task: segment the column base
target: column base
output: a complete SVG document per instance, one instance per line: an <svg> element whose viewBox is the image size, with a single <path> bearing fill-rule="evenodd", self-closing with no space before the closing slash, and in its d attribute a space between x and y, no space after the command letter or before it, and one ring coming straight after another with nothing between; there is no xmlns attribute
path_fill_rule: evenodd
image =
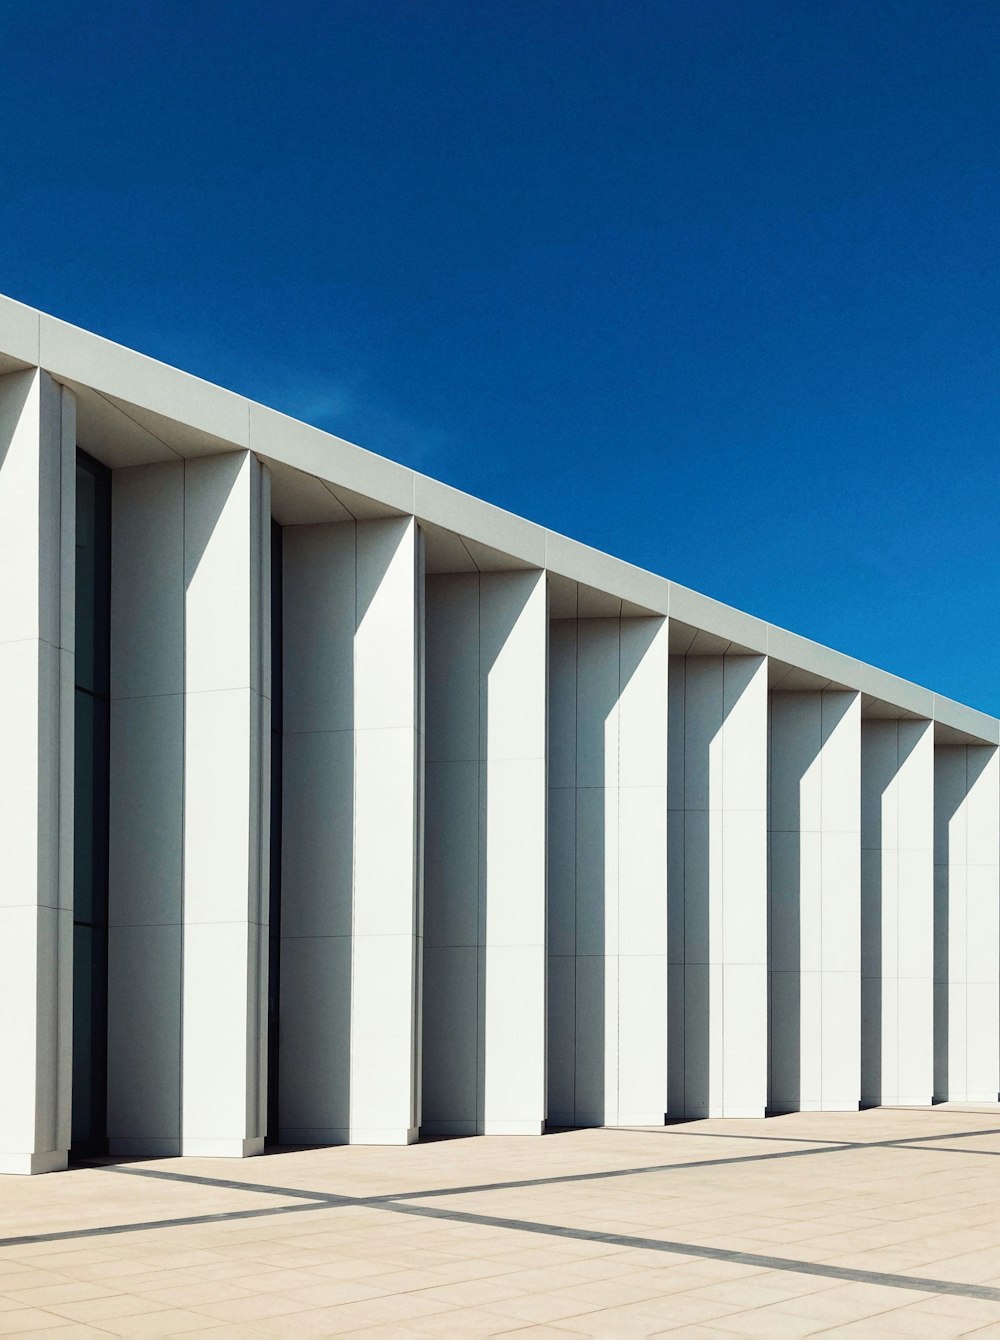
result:
<svg viewBox="0 0 1000 1340"><path fill-rule="evenodd" d="M991 1093L971 1094L967 1093L953 1096L935 1096L932 1102L936 1105L947 1103L953 1104L998 1105L998 1096Z"/></svg>
<svg viewBox="0 0 1000 1340"><path fill-rule="evenodd" d="M481 1134L495 1136L518 1136L523 1135L538 1136L544 1133L544 1121L486 1121Z"/></svg>
<svg viewBox="0 0 1000 1340"><path fill-rule="evenodd" d="M671 1122L678 1120L687 1121L714 1119L764 1119L770 1112L764 1106L720 1105L709 1105L705 1110L687 1112L678 1118L671 1115Z"/></svg>
<svg viewBox="0 0 1000 1340"><path fill-rule="evenodd" d="M805 1100L784 1103L780 1102L768 1107L765 1115L769 1117L811 1112L836 1113L858 1112L861 1108L861 1104L858 1098L853 1099Z"/></svg>
<svg viewBox="0 0 1000 1340"><path fill-rule="evenodd" d="M419 1132L417 1126L407 1128L351 1128L349 1135L349 1143L353 1145L408 1145L417 1141Z"/></svg>
<svg viewBox="0 0 1000 1340"><path fill-rule="evenodd" d="M182 1138L180 1153L186 1157L207 1157L240 1158L262 1154L264 1147L263 1136L239 1140L204 1138Z"/></svg>
<svg viewBox="0 0 1000 1340"><path fill-rule="evenodd" d="M0 1174L21 1175L31 1175L64 1170L68 1165L68 1151L52 1151L41 1153L0 1153Z"/></svg>
<svg viewBox="0 0 1000 1340"><path fill-rule="evenodd" d="M700 1108L665 1113L663 1122L654 1124L670 1125L696 1121L720 1119L763 1119L770 1115L778 1115L778 1113L762 1106L746 1107L708 1105Z"/></svg>
<svg viewBox="0 0 1000 1340"><path fill-rule="evenodd" d="M418 1127L400 1128L367 1128L323 1127L319 1128L279 1128L279 1145L318 1147L356 1145L408 1145L416 1142L419 1137Z"/></svg>

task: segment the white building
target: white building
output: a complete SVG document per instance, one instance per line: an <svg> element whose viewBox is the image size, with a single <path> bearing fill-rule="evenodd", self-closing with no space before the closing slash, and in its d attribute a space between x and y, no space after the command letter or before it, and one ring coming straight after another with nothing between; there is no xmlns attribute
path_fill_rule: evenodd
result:
<svg viewBox="0 0 1000 1340"><path fill-rule="evenodd" d="M75 1152L251 1155L266 1143L409 1142L421 1132L538 1134L549 1125L662 1124L666 1118L957 1100L996 1102L1000 1085L999 721L601 554L307 426L6 299L0 303L0 1171L56 1170Z"/></svg>

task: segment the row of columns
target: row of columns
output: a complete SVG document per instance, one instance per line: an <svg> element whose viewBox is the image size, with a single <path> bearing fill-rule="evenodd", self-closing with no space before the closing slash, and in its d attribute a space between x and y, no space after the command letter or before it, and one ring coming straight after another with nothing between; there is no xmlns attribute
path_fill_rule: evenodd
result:
<svg viewBox="0 0 1000 1340"><path fill-rule="evenodd" d="M668 1116L762 1116L766 1110L850 1110L862 1102L996 1101L1000 1077L1000 792L995 748L934 742L932 722L863 719L856 692L768 692L766 657L669 657L667 621L654 618L549 619L545 573L534 570L425 576L421 530L412 517L284 528L279 1139L289 1143L405 1143L425 1133L537 1133L549 1124L657 1124ZM249 452L113 471L108 1134L113 1153L242 1155L262 1149L266 1122L270 680L268 475ZM6 1088L0 1099L0 1169L28 1172L59 1165L68 1144L72 875L72 397L39 372L8 376L0 388L0 566L29 575L0 589L0 987Z"/></svg>

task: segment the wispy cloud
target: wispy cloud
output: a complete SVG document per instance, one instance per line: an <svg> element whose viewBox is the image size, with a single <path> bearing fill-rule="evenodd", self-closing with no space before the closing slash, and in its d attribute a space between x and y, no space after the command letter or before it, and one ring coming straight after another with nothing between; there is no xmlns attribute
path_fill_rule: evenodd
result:
<svg viewBox="0 0 1000 1340"><path fill-rule="evenodd" d="M452 445L446 434L439 428L419 421L359 379L303 377L300 370L288 370L275 374L272 369L266 383L257 387L256 398L282 412L424 472L435 473L446 471Z"/></svg>

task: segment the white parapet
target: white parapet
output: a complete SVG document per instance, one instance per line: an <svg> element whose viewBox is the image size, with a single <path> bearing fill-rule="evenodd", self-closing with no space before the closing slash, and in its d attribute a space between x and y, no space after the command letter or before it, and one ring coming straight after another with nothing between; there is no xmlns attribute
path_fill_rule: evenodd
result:
<svg viewBox="0 0 1000 1340"><path fill-rule="evenodd" d="M984 745L943 744L935 749L935 1060L934 1093L938 1101L997 1102L1000 1085L1000 952L1000 765L996 748Z"/></svg>
<svg viewBox="0 0 1000 1340"><path fill-rule="evenodd" d="M933 1092L933 882L934 760L933 725L927 720L874 720L862 722L862 1102L866 1105L929 1105Z"/></svg>
<svg viewBox="0 0 1000 1340"><path fill-rule="evenodd" d="M418 1122L422 723L422 544L416 524L409 518L284 527L284 723L279 1122L282 1142L406 1144L416 1138Z"/></svg>
<svg viewBox="0 0 1000 1340"><path fill-rule="evenodd" d="M770 708L769 788L769 1014L770 1056L769 1109L773 1111L857 1111L860 1099L860 799L861 773L860 696L852 692L772 692Z"/></svg>
<svg viewBox="0 0 1000 1340"><path fill-rule="evenodd" d="M670 974L669 1045L669 1110L671 1117L763 1117L767 1093L767 669L764 657L734 656L671 657L669 746Z"/></svg>
<svg viewBox="0 0 1000 1340"><path fill-rule="evenodd" d="M548 1121L559 1126L662 1124L666 1109L667 1017L667 725L668 647L666 620L637 618L554 619L550 633L548 880Z"/></svg>
<svg viewBox="0 0 1000 1340"><path fill-rule="evenodd" d="M34 1173L65 1167L70 1138L71 1097L73 896L73 766L75 423L73 395L40 371L25 371L0 378L0 660L0 956L0 1017L3 1021L0 1091L0 1173Z"/></svg>
<svg viewBox="0 0 1000 1340"><path fill-rule="evenodd" d="M544 574L533 570L429 577L427 584L427 752L423 1090L423 1130L441 1133L539 1134L545 1122L545 822L547 601Z"/></svg>

